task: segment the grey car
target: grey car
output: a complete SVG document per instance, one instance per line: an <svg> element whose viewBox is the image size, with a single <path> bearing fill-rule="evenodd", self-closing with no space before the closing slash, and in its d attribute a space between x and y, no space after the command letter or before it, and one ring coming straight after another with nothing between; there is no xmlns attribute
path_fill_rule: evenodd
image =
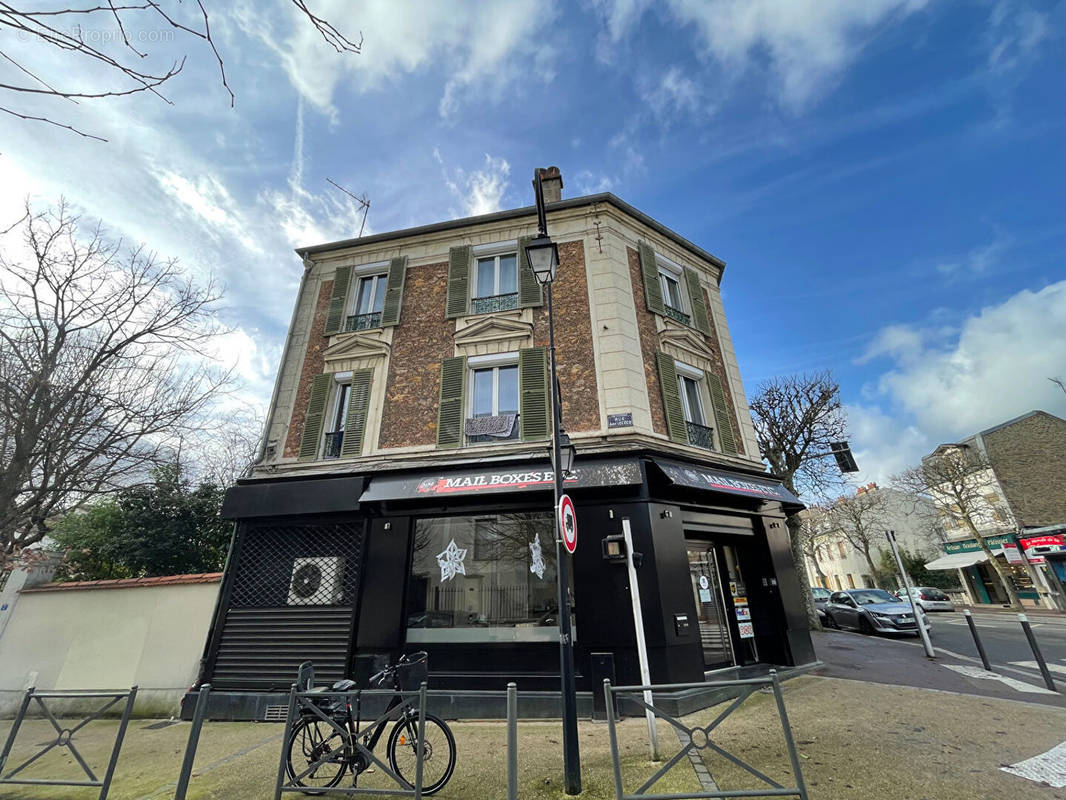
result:
<svg viewBox="0 0 1066 800"><path fill-rule="evenodd" d="M901 601L882 589L851 589L832 593L825 609L827 625L832 628L857 630L864 633L880 633L917 635L918 631L911 606L908 602ZM919 608L918 613L927 631L931 627L923 611Z"/></svg>
<svg viewBox="0 0 1066 800"><path fill-rule="evenodd" d="M830 591L824 588L817 586L812 586L811 589L816 610L819 620L824 626L826 623L826 618L825 609L830 597Z"/></svg>

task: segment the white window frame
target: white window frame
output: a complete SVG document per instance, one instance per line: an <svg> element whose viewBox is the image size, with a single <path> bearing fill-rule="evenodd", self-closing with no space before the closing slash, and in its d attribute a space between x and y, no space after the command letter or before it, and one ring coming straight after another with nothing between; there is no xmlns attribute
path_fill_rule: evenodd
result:
<svg viewBox="0 0 1066 800"><path fill-rule="evenodd" d="M678 386L686 422L691 422L708 427L706 421L706 401L704 387L704 371L691 365L675 360L675 368L678 378ZM684 387L683 378L687 378L697 383L697 394L700 405L699 413L699 420L694 418L689 407L688 397Z"/></svg>
<svg viewBox="0 0 1066 800"><path fill-rule="evenodd" d="M519 267L518 240L514 240L473 246L473 274L470 283L470 300L499 296L500 277L499 260L501 256L515 255L515 294L519 289ZM479 261L484 258L494 258L494 278L493 282L494 290L492 295L477 295L479 280L480 265Z"/></svg>
<svg viewBox="0 0 1066 800"><path fill-rule="evenodd" d="M373 278L377 280L386 280L390 263L389 261L379 261L353 267L352 272L352 283L349 287L349 296L346 303L346 312L344 324L347 325L347 317L357 315L358 311L357 307L359 295L359 288L364 278ZM375 293L377 288L375 284Z"/></svg>
<svg viewBox="0 0 1066 800"><path fill-rule="evenodd" d="M334 373L334 382L331 388L328 406L330 415L324 420L318 456L320 461L324 456L327 436L337 431L333 429L340 412L340 404L344 395L343 386L347 385L350 393L353 374L352 370L344 372Z"/></svg>
<svg viewBox="0 0 1066 800"><path fill-rule="evenodd" d="M479 370L491 369L498 370L499 367L518 367L518 352L468 357L467 362L469 388L466 415L466 419L471 419L474 415L475 394L474 389L474 373ZM498 414L499 398L499 372L495 371L493 375L493 402L494 416Z"/></svg>
<svg viewBox="0 0 1066 800"><path fill-rule="evenodd" d="M690 314L691 302L687 295L684 277L684 267L661 255L656 254L656 266L664 305L669 306L668 299L668 293L665 279L668 278L676 282L678 286L678 294L680 305L676 310L686 314Z"/></svg>

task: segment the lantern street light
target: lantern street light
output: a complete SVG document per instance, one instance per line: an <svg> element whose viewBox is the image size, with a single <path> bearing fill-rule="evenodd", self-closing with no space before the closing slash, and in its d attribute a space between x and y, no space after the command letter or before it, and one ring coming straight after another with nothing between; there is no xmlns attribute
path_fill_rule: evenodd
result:
<svg viewBox="0 0 1066 800"><path fill-rule="evenodd" d="M562 429L561 412L561 399L557 377L552 288L559 262L558 247L548 236L542 184L542 168L534 170L535 195L538 218L538 236L528 243L525 249L529 265L538 281L546 290L549 332L552 427L551 439L554 495L553 509L556 549L561 684L563 723L564 787L565 794L574 795L581 793L580 758L577 719L576 689L569 590L570 557L563 545L558 512L560 498L563 492L563 477L572 471L576 452L567 435Z"/></svg>

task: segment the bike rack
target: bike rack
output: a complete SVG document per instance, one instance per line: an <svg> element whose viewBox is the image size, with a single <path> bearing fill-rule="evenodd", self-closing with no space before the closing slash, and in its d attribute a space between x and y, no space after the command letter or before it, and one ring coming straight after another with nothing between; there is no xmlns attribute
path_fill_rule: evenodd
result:
<svg viewBox="0 0 1066 800"><path fill-rule="evenodd" d="M382 722L389 720L393 712L386 712L374 720L365 723L353 735L342 725L324 713L314 701L326 698L341 698L358 703L362 696L395 696L395 690L358 690L346 692L331 691L315 692L300 691L295 683L291 687L274 800L281 800L283 792L312 793L316 795L367 795L412 797L421 800L422 794L427 686L423 681L418 691L418 740L416 744L416 777L414 786L397 774L361 742L363 734ZM339 733L353 749L359 752L398 785L395 789L382 789L351 787L315 787L301 786L294 783L319 767L333 760L327 755L288 780L286 767L289 748L289 736L294 723L305 709Z"/></svg>
<svg viewBox="0 0 1066 800"><path fill-rule="evenodd" d="M798 797L802 800L809 800L784 703L776 670L770 670L768 677L727 681L646 686L612 686L608 679L604 683L616 800L687 800L692 798L787 797ZM764 774L712 741L711 734L727 718L758 688L772 687L788 753L795 778L795 787L786 787ZM658 771L633 793L627 794L623 791L614 697L621 693L631 694L627 699L666 721L676 729L683 745L680 751L666 762ZM767 785L765 789L720 791L680 794L647 794L649 790L671 769L691 752L709 749L751 774ZM643 701L639 693L646 691L668 691L698 689L712 690L738 686L740 695L709 724L692 728L660 709Z"/></svg>
<svg viewBox="0 0 1066 800"><path fill-rule="evenodd" d="M137 685L124 692L71 691L55 691L39 692L34 688L27 689L0 756L0 784L100 787L99 800L106 800L137 693ZM99 717L124 698L126 703L107 767L103 779L98 779L75 745L73 739L77 732ZM55 740L46 744L38 752L10 771L5 773L6 766L20 728L30 704L35 701L58 735ZM15 778L18 774L56 747L66 748L80 766L88 780L63 780L24 778ZM108 699L109 701L72 727L63 727L44 701L50 699Z"/></svg>

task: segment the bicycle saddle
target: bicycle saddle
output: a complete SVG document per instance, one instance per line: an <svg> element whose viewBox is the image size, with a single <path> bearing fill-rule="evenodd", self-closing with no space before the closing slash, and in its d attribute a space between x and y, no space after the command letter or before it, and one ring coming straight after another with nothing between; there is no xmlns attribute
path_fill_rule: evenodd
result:
<svg viewBox="0 0 1066 800"><path fill-rule="evenodd" d="M333 684L331 688L335 691L347 691L356 686L356 682L349 679L343 679Z"/></svg>

